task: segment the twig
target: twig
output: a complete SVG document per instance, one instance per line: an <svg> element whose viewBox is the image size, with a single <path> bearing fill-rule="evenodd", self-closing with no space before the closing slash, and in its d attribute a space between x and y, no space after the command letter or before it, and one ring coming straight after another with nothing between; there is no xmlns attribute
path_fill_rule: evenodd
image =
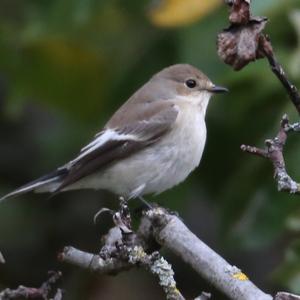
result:
<svg viewBox="0 0 300 300"><path fill-rule="evenodd" d="M137 246L128 249L129 262L134 265L139 265L143 267L149 271L154 275L158 277L160 286L162 287L166 295L167 299L174 300L183 300L185 299L177 288L176 283L174 279L174 272L171 265L158 253L160 252L154 252L149 255L145 252L143 248L139 246Z"/></svg>
<svg viewBox="0 0 300 300"><path fill-rule="evenodd" d="M245 152L259 156L268 159L272 162L275 174L274 176L278 186L278 190L288 192L292 194L300 194L300 185L289 176L286 170L285 162L283 154L283 150L286 143L287 137L289 132L294 132L299 131L300 123L290 124L287 115L284 115L282 119L279 131L276 137L265 141L265 148L263 149L251 146L243 145L242 144L241 149Z"/></svg>
<svg viewBox="0 0 300 300"><path fill-rule="evenodd" d="M283 68L279 63L276 58L271 45L269 38L268 38L263 35L261 37L260 44L259 48L267 58L270 65L272 71L277 77L280 81L286 90L292 102L296 108L299 114L300 114L300 97L299 92L296 86L290 82Z"/></svg>
<svg viewBox="0 0 300 300"><path fill-rule="evenodd" d="M62 299L62 291L61 289L57 289L55 293L54 298L49 295L52 293L53 287L61 277L63 273L59 272L49 272L50 278L45 282L38 288L29 287L21 286L15 289L6 289L1 292L0 293L0 300L7 300L24 298L27 299L42 299L47 300L49 299L60 300Z"/></svg>
<svg viewBox="0 0 300 300"><path fill-rule="evenodd" d="M82 251L72 247L65 247L58 257L60 261L74 265L84 269L87 269L93 272L96 272L100 274L108 274L117 273L123 270L129 269L131 265L127 262L121 261L115 258L106 259L102 259L99 254L97 255Z"/></svg>

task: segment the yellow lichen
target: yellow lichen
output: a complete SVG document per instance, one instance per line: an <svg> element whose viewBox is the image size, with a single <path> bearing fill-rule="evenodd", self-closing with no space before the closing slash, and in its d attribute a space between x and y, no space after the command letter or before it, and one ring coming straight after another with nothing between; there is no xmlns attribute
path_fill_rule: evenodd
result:
<svg viewBox="0 0 300 300"><path fill-rule="evenodd" d="M242 272L237 272L239 273L236 273L232 275L233 277L234 278L238 280L243 281L249 280L248 276Z"/></svg>

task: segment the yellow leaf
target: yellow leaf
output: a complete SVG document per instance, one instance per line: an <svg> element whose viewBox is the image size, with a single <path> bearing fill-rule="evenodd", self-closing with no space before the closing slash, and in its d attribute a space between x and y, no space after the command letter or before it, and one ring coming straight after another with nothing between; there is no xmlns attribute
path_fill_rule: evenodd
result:
<svg viewBox="0 0 300 300"><path fill-rule="evenodd" d="M208 14L221 4L221 0L160 0L159 4L152 8L149 14L150 19L153 24L160 27L177 27L190 24L200 19L204 16Z"/></svg>

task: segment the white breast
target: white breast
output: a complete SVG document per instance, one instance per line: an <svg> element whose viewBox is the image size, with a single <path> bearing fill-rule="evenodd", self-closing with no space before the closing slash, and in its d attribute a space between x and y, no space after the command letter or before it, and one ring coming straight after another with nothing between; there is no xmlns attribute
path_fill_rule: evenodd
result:
<svg viewBox="0 0 300 300"><path fill-rule="evenodd" d="M197 106L184 103L185 104L180 105L180 112L176 124L171 134L164 139L156 147L156 151L160 153L160 166L158 175L144 190L148 192L160 193L176 185L185 180L188 175L199 165L206 141L206 127L203 113Z"/></svg>

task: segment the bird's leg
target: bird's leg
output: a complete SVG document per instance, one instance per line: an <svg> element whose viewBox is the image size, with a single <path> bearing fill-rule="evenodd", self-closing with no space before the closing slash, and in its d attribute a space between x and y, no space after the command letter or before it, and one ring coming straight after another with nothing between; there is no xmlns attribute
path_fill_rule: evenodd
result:
<svg viewBox="0 0 300 300"><path fill-rule="evenodd" d="M123 256L126 252L127 247L132 245L133 236L135 236L134 232L132 231L131 220L130 212L128 206L128 200L123 197L119 197L120 208L116 211L109 210L112 215L112 219L115 225L114 227L110 229L108 233L102 238L102 243L103 245L100 251L100 255L103 259L107 259L113 257ZM103 209L97 213L97 216L103 212ZM104 211L108 211L105 208Z"/></svg>
<svg viewBox="0 0 300 300"><path fill-rule="evenodd" d="M128 247L132 247L136 238L136 235L132 229L132 221L129 208L128 205L128 199L123 198L125 197L121 197L119 198L120 202L120 210L113 215L113 220L116 226L120 230L122 238L122 243L117 246L121 249L119 249L122 254L122 248L123 250Z"/></svg>
<svg viewBox="0 0 300 300"><path fill-rule="evenodd" d="M116 226L117 226L121 229L123 233L127 233L132 232L131 227L132 229L131 222L132 222L130 213L128 205L128 199L123 198L125 197L121 197L119 198L120 202L120 210L113 215L113 220Z"/></svg>
<svg viewBox="0 0 300 300"><path fill-rule="evenodd" d="M144 205L148 208L146 209L153 209L153 206L148 202L141 196L138 196L138 198L143 204Z"/></svg>
<svg viewBox="0 0 300 300"><path fill-rule="evenodd" d="M119 197L120 205L120 209L117 211L112 210L107 208L102 208L94 215L93 220L96 225L97 221L97 220L100 215L106 212L108 212L112 215L113 219L114 222L116 226L120 227L121 224L124 224L127 228L131 228L131 219L130 212L128 206L128 199L126 199L123 197Z"/></svg>

